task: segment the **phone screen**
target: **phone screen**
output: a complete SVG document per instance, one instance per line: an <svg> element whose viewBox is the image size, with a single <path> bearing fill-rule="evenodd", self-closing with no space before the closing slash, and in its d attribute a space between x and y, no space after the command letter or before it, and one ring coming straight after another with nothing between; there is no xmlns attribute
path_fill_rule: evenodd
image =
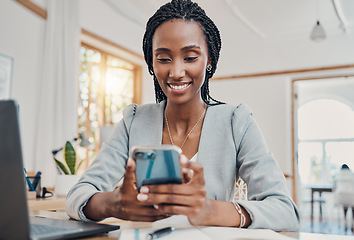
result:
<svg viewBox="0 0 354 240"><path fill-rule="evenodd" d="M138 189L140 190L141 186L145 185L168 184L181 184L181 170L179 162L181 151L178 147L169 145L161 145L163 146L151 147L137 147L133 149L133 158L136 162L136 174Z"/></svg>

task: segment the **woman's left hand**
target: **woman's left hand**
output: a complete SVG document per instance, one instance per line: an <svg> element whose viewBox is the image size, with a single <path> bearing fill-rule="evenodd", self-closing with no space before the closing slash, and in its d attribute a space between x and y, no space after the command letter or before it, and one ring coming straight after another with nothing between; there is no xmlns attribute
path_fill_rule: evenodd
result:
<svg viewBox="0 0 354 240"><path fill-rule="evenodd" d="M183 158L181 161L182 172L193 171L193 173L190 177L189 181L183 184L174 184L158 185L144 186L140 189L140 193L137 197L139 201L143 202L148 205L153 205L164 213L174 215L186 215L192 225L208 225L208 221L211 214L211 200L206 199L206 192L203 168L201 164L196 162L183 161Z"/></svg>

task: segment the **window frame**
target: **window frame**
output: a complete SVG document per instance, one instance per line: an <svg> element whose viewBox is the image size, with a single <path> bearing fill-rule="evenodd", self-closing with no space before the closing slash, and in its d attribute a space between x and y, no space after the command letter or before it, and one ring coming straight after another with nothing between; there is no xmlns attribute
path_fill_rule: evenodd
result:
<svg viewBox="0 0 354 240"><path fill-rule="evenodd" d="M128 69L133 72L133 90L132 103L141 104L142 94L142 65L139 64L123 56L120 56L114 52L110 52L103 49L104 48L97 47L92 44L88 43L85 41L81 41L80 48L85 47L86 49L90 49L101 54L101 65L100 67L101 75L100 88L102 83L102 79L104 83L106 79L106 74L107 64L106 66L107 57L110 56L119 59L128 63L133 66L133 70ZM104 109L105 107L105 93L102 94L98 98L97 104L102 108L103 106L103 112L98 115L98 123L99 127L107 126L106 121L106 114ZM88 146L84 148L86 148L86 155L85 160L83 166L81 170L86 170L94 159L90 159L88 152L89 152ZM99 140L94 143L95 145L95 156L99 152L100 148ZM120 51L126 51L118 46L114 45L113 47ZM80 67L78 76L80 76L81 70L82 65L80 63ZM99 136L96 136L96 139L99 139ZM80 130L78 125L78 132ZM79 95L81 90L79 89Z"/></svg>

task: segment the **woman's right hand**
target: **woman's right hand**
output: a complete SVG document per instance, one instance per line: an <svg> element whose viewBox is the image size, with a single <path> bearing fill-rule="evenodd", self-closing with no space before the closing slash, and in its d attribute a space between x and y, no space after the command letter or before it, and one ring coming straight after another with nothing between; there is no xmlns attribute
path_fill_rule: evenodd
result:
<svg viewBox="0 0 354 240"><path fill-rule="evenodd" d="M149 222L159 220L170 216L149 205L144 205L139 201L137 200L138 190L136 185L135 168L135 163L133 159L128 159L127 165L122 185L118 188L111 192L97 193L90 198L83 210L86 217L93 220L100 220L109 217L115 217L121 219L135 221L145 221Z"/></svg>

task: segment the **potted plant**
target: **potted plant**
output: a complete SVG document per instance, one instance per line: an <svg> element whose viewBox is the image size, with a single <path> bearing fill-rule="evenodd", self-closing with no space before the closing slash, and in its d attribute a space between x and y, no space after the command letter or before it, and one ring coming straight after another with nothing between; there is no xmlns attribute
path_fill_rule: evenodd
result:
<svg viewBox="0 0 354 240"><path fill-rule="evenodd" d="M55 186L55 191L56 195L62 196L66 196L71 187L76 183L77 183L80 177L77 173L78 170L82 164L83 160L81 160L77 165L76 161L77 162L76 152L73 146L70 141L66 141L66 142L63 148L63 154L64 162L58 160L55 156L55 153L53 157L56 163L62 174L57 175Z"/></svg>

